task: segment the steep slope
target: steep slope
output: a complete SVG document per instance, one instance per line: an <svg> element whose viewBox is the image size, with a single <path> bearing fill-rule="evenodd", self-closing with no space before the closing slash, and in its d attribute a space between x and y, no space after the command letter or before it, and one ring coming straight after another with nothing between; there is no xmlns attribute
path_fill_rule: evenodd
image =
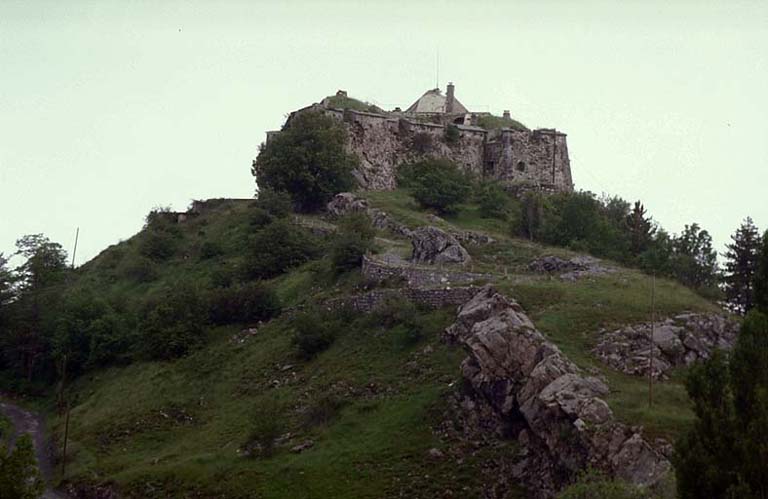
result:
<svg viewBox="0 0 768 499"><path fill-rule="evenodd" d="M526 495L516 484L498 480L506 458L516 452L518 442L495 435L467 434L455 405L463 384L459 366L467 354L460 348L441 341L442 331L455 320L455 307L411 311L412 317L401 321L399 305L373 314L339 314L336 340L310 361L299 356L292 341L294 309L404 284L397 280L374 284L355 270L337 277L322 257L270 280L285 310L267 324L242 324L207 328L205 345L177 361L145 361L85 373L70 386L72 401L67 483L72 491L103 484L134 497L356 497L510 497ZM613 271L590 273L572 280L529 269L530 261L547 254L570 259L579 255L509 237L502 222L480 218L476 207L468 204L455 217L440 219L420 211L404 191L365 194L372 205L407 227L434 225L450 231L478 231L493 238L492 244L466 244L472 259L471 267L452 270L482 275L475 283L491 282L500 292L518 301L539 330L581 369L604 378L610 390L606 399L619 421L644 426L647 437L673 438L693 417L677 371L654 387L654 406L648 408L647 380L610 370L592 355L599 331L648 320L651 281L640 272L605 263ZM254 214L250 201L216 200L172 228L177 247L174 255L161 261L145 261L138 251L151 235L147 231L108 249L80 270L76 287L90 290L138 314L146 297L160 294L181 277L204 285L234 279L253 253L248 244ZM662 318L683 312L717 312L715 306L675 282L658 279L656 289L657 311ZM404 235L381 229L376 240L378 257L397 262L408 255L410 244ZM318 234L318 245L335 230L332 220L293 216L292 221ZM254 436L267 432L277 437L274 453L253 452ZM54 418L55 432L60 439L64 421ZM415 271L434 272L434 267L422 266Z"/></svg>

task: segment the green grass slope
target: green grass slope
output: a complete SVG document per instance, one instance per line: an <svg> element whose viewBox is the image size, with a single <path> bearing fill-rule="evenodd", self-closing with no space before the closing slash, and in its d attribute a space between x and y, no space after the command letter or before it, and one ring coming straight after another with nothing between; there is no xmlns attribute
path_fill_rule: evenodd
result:
<svg viewBox="0 0 768 499"><path fill-rule="evenodd" d="M449 489L462 497L480 497L483 485L482 464L499 452L507 452L510 441L476 449L459 460L453 456L430 458L428 450L445 446L435 429L446 417L446 399L460 384L459 366L465 352L439 342L440 331L453 321L454 310L421 311L417 333L400 324L381 325L375 315L346 317L332 346L309 361L300 358L292 342L290 311L260 327L254 335L241 335L244 325L209 328L207 345L173 362L142 362L87 373L69 386L73 401L67 481L113 484L134 497L192 497L335 498L434 497ZM528 272L526 263L541 254L572 255L566 250L545 247L511 237L502 221L481 218L476 206L466 204L456 215L436 222L418 209L406 192L365 193L372 203L411 227L428 224L487 232L498 242L484 247L470 247L474 270L496 274L496 287L521 303L539 328L579 365L606 377L612 390L608 402L621 420L644 425L651 434L673 438L693 417L679 374L655 386L655 405L648 409L646 381L617 373L595 361L590 352L598 330L649 319L650 278L629 268L599 277L567 282ZM233 278L249 256L243 250L250 232L251 208L249 201L219 201L202 214L178 225L178 251L166 261L148 263L137 256L146 232L110 248L79 270L78 286L92 289L127 308L138 308L143 298L182 276L210 283ZM364 283L356 272L335 276L322 259L307 263L271 281L286 308L358 291ZM714 305L672 281L658 279L656 294L659 315L714 309ZM245 457L243 450L253 432L264 431L265 422L281 438L272 455ZM394 234L379 233L378 251L402 252L408 242ZM316 228L327 225L315 217L300 217L293 220ZM54 417L54 431L61 438L63 419ZM298 453L291 449L306 443L310 446Z"/></svg>

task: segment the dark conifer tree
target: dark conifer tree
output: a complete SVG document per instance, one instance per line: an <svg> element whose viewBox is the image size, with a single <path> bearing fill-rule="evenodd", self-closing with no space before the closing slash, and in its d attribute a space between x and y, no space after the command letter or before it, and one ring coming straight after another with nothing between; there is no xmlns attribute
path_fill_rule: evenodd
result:
<svg viewBox="0 0 768 499"><path fill-rule="evenodd" d="M626 223L630 236L630 248L633 255L638 255L647 250L652 242L654 234L656 230L651 218L646 216L647 212L639 200L635 202L632 210L627 217Z"/></svg>
<svg viewBox="0 0 768 499"><path fill-rule="evenodd" d="M757 267L753 284L754 294L754 303L757 308L768 314L768 230L766 230L762 238L761 247L759 251Z"/></svg>
<svg viewBox="0 0 768 499"><path fill-rule="evenodd" d="M751 218L747 217L741 225L731 237L733 243L727 244L727 251L722 255L726 258L724 279L726 298L732 308L741 313L746 313L754 306L754 281L757 270L758 258L761 243L759 233Z"/></svg>

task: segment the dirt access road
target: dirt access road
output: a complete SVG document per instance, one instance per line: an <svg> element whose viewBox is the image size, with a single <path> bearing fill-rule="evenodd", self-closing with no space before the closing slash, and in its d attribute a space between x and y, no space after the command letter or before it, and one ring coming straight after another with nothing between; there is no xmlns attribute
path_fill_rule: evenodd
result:
<svg viewBox="0 0 768 499"><path fill-rule="evenodd" d="M48 450L48 442L45 433L45 428L43 418L36 414L21 408L5 399L0 399L0 412L12 421L13 431L10 439L11 443L21 434L26 433L30 434L33 440L35 452L41 473L45 479L47 484L51 483L53 475L53 468L49 451ZM68 496L54 490L48 486L42 497L45 499L64 499Z"/></svg>

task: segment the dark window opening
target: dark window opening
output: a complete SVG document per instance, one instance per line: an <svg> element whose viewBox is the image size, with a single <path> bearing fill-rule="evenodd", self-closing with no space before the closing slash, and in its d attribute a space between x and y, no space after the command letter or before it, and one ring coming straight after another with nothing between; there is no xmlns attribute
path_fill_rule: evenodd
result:
<svg viewBox="0 0 768 499"><path fill-rule="evenodd" d="M526 164L522 161L519 161L516 166L516 170L521 172L525 172L526 168Z"/></svg>

